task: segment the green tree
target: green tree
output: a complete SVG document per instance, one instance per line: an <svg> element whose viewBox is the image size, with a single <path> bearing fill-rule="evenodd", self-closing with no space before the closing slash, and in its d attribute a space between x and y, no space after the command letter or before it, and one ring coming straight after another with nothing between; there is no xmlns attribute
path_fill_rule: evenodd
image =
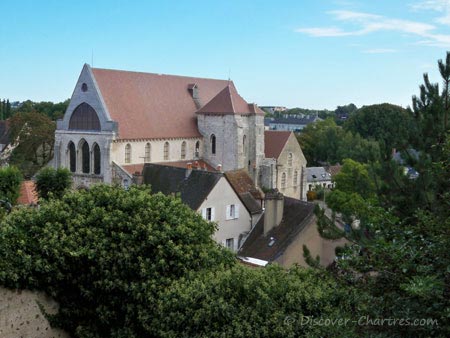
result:
<svg viewBox="0 0 450 338"><path fill-rule="evenodd" d="M54 297L60 303L60 312L51 321L77 337L154 337L156 328L147 325L156 314L159 295L176 280L190 277L192 273L206 269L212 271L234 264L234 257L230 252L219 247L212 239L215 226L190 209L178 198L157 194L151 195L146 187L131 187L128 191L118 187L98 185L87 191L70 191L60 199L51 199L42 203L39 209L22 208L13 212L5 218L0 227L0 283L6 287L39 289Z"/></svg>
<svg viewBox="0 0 450 338"><path fill-rule="evenodd" d="M384 103L386 104L380 104L365 106L357 110L344 124L344 128L352 133L361 135L363 138L376 140L380 144L380 148L383 154L386 159L391 158L392 148L405 149L408 144L411 137L411 133L413 122L410 115L407 110L395 105Z"/></svg>
<svg viewBox="0 0 450 338"><path fill-rule="evenodd" d="M50 193L54 198L61 198L66 191L71 187L72 182L71 178L72 174L68 169L64 168L60 168L56 169L49 167L45 167L39 171L36 177L36 187L40 198L47 199Z"/></svg>
<svg viewBox="0 0 450 338"><path fill-rule="evenodd" d="M358 337L354 324L342 325L307 325L308 320L317 319L337 320L352 317L352 312L357 305L354 301L355 296L352 291L337 283L324 271L293 267L287 271L275 264L262 269L255 269L237 265L230 269L199 274L193 279L182 279L165 290L158 304L158 316L150 319L148 325L158 328L156 336L161 337L276 337L284 338L291 337Z"/></svg>
<svg viewBox="0 0 450 338"><path fill-rule="evenodd" d="M20 194L20 188L22 180L22 174L17 168L12 166L0 168L0 199L6 201L10 202L11 204L15 204Z"/></svg>
<svg viewBox="0 0 450 338"><path fill-rule="evenodd" d="M42 167L47 164L53 155L55 123L46 116L36 112L28 113L16 113L11 119L10 125L11 131L11 138L15 147L10 156L10 163L18 167L23 173L25 177L31 177Z"/></svg>

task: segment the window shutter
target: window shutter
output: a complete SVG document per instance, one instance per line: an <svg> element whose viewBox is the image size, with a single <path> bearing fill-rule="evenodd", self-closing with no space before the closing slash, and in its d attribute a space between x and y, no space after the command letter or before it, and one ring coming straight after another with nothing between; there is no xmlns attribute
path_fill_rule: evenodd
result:
<svg viewBox="0 0 450 338"><path fill-rule="evenodd" d="M203 208L202 211L202 216L205 220L206 218L206 208Z"/></svg>
<svg viewBox="0 0 450 338"><path fill-rule="evenodd" d="M236 204L235 207L235 217L236 219L239 218L239 204Z"/></svg>
<svg viewBox="0 0 450 338"><path fill-rule="evenodd" d="M213 207L211 207L211 221L214 221L215 219L215 208Z"/></svg>
<svg viewBox="0 0 450 338"><path fill-rule="evenodd" d="M227 205L226 208L226 220L230 220L231 219L230 214L230 205Z"/></svg>

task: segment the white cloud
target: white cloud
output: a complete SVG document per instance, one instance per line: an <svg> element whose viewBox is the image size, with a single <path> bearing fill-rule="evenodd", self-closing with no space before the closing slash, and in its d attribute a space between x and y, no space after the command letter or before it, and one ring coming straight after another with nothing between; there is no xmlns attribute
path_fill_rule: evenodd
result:
<svg viewBox="0 0 450 338"><path fill-rule="evenodd" d="M415 11L429 10L437 12L442 13L442 16L436 18L436 22L440 24L446 25L450 25L450 0L425 0L411 5L411 8Z"/></svg>
<svg viewBox="0 0 450 338"><path fill-rule="evenodd" d="M360 27L354 30L347 30L337 27L322 27L302 28L296 29L296 32L307 34L314 37L332 37L355 36L365 35L371 33L383 31L389 31L409 34L424 39L419 43L431 46L448 47L450 44L450 35L436 34L436 27L430 24L419 22L387 17L368 13L358 12L343 10L329 11L328 14L332 15L336 20L353 24Z"/></svg>
<svg viewBox="0 0 450 338"><path fill-rule="evenodd" d="M394 53L398 51L394 49L393 49L375 48L377 49L373 49L363 50L362 53L371 54L377 54Z"/></svg>

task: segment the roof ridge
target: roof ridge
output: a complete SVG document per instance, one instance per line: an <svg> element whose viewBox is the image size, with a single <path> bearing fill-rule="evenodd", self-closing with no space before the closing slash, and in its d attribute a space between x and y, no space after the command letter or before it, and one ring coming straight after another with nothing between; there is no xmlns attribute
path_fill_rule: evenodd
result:
<svg viewBox="0 0 450 338"><path fill-rule="evenodd" d="M212 80L226 82L234 82L231 80L227 80L223 79L213 78L194 76L178 75L174 74L158 73L149 72L137 71L130 70L114 69L109 68L91 67L92 70L111 71L116 72L133 73L149 75L165 76L182 78L193 79Z"/></svg>

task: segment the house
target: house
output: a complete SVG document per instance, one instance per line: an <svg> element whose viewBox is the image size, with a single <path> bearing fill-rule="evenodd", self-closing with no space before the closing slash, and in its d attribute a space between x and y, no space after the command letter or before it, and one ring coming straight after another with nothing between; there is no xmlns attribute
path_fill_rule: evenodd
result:
<svg viewBox="0 0 450 338"><path fill-rule="evenodd" d="M262 186L267 189L277 189L286 196L302 200L306 200L306 174L305 172L307 163L306 159L296 138L294 133L289 131L264 131L265 141L265 159L261 171L261 177L260 181Z"/></svg>
<svg viewBox="0 0 450 338"><path fill-rule="evenodd" d="M306 180L307 190L310 191L314 190L315 187L318 186L329 189L333 187L334 183L332 181L332 177L330 173L326 171L327 170L323 167L307 167L306 170Z"/></svg>
<svg viewBox="0 0 450 338"><path fill-rule="evenodd" d="M314 204L283 196L278 193L266 194L266 203L265 214L252 230L246 239L238 253L238 256L244 264L255 266L264 266L268 263L275 262L287 268L295 264L307 266L303 254L303 245L306 245L310 251L312 257L320 256L320 262L323 266L327 266L335 260L335 248L344 244L345 240L327 240L321 237L317 229L316 218L314 214Z"/></svg>
<svg viewBox="0 0 450 338"><path fill-rule="evenodd" d="M19 205L36 206L38 203L38 195L35 182L30 180L26 180L21 183L19 197L17 201L18 206Z"/></svg>
<svg viewBox="0 0 450 338"><path fill-rule="evenodd" d="M153 193L161 192L167 195L179 193L182 201L192 209L200 213L204 219L217 223L218 227L214 235L214 240L234 251L238 250L243 240L252 228L252 215L262 214L262 207L254 201L249 202L250 197L237 194L223 172L214 172L202 169L193 169L191 164L184 168L159 164L145 164L142 173L143 179L142 183L150 185Z"/></svg>
<svg viewBox="0 0 450 338"><path fill-rule="evenodd" d="M298 132L302 130L308 125L315 122L324 120L315 115L308 115L300 114L296 115L286 114L283 117L265 118L264 122L266 129L271 130L289 131Z"/></svg>
<svg viewBox="0 0 450 338"><path fill-rule="evenodd" d="M282 112L287 110L287 108L283 106L260 106L262 107L260 108L269 113Z"/></svg>
<svg viewBox="0 0 450 338"><path fill-rule="evenodd" d="M395 150L397 149L393 149L392 155L392 159L397 163L403 167L404 175L405 175L410 179L415 179L419 177L419 174L412 166L408 165L408 162L414 161L414 162L418 160L420 156L419 152L416 150L411 148L409 149L405 149L407 150L402 152Z"/></svg>

